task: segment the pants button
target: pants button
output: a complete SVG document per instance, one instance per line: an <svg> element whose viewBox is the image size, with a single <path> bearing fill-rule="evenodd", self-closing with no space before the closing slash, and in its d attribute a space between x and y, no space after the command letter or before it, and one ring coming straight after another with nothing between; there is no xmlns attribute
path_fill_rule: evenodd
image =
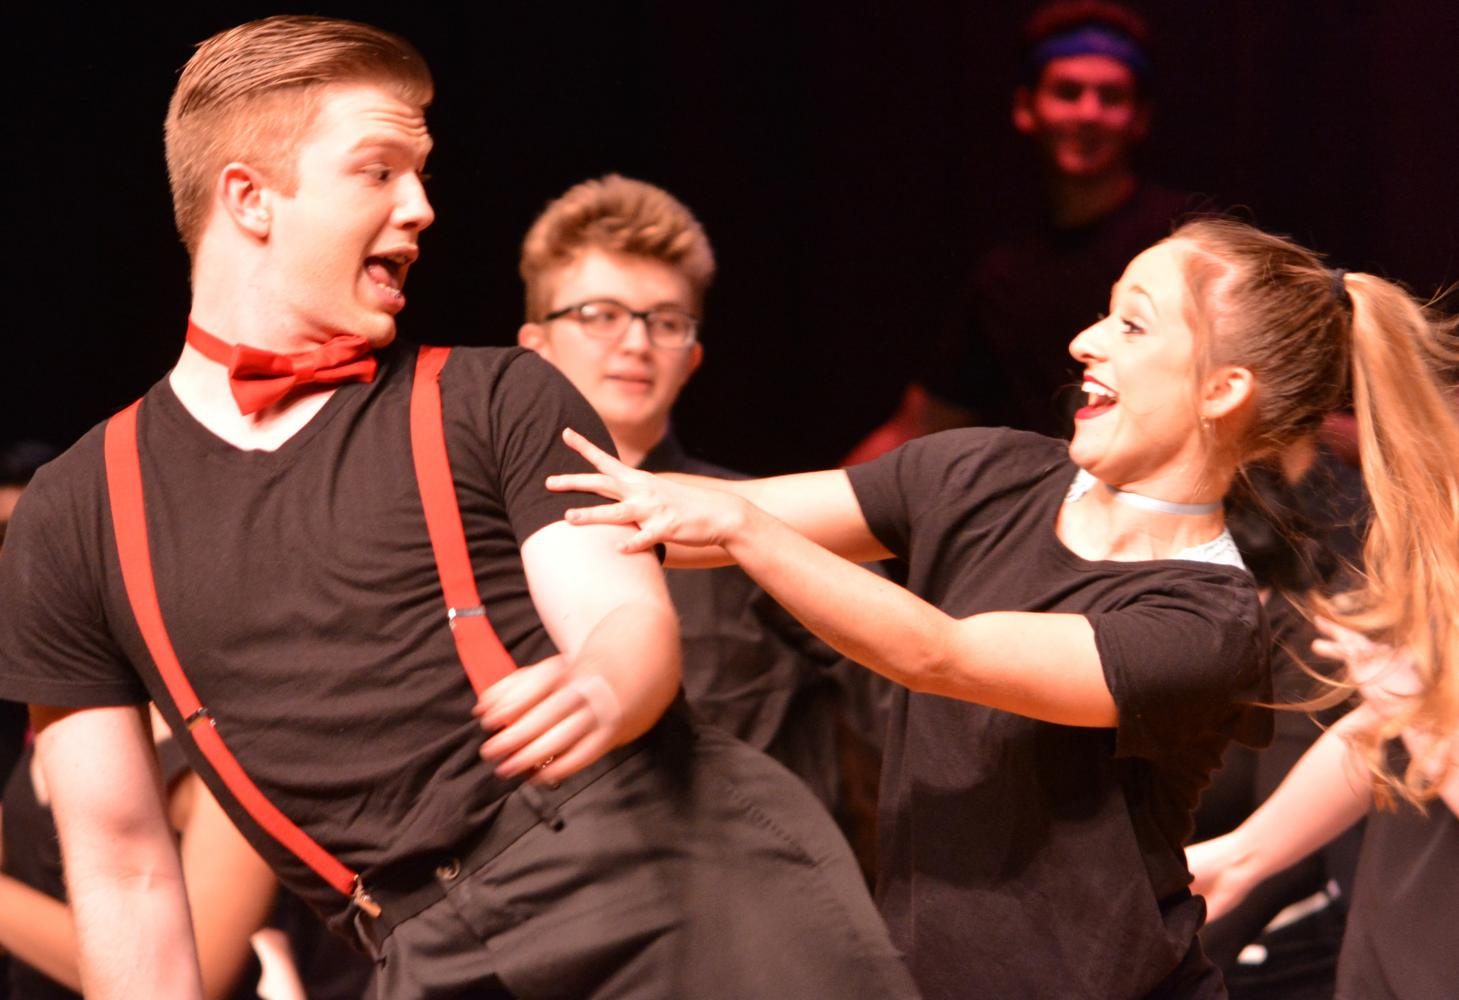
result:
<svg viewBox="0 0 1459 1000"><path fill-rule="evenodd" d="M447 862L438 866L435 870L435 874L440 880L449 882L454 880L460 875L460 863L458 859L452 858Z"/></svg>

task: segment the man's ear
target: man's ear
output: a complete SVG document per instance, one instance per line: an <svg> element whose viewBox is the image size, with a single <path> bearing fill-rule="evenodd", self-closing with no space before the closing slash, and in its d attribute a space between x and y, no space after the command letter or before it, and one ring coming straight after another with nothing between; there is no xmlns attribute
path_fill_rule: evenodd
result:
<svg viewBox="0 0 1459 1000"><path fill-rule="evenodd" d="M1012 103L1011 114L1012 123L1017 131L1025 136L1035 133L1037 127L1032 108L1032 91L1026 86L1021 85L1015 90Z"/></svg>
<svg viewBox="0 0 1459 1000"><path fill-rule="evenodd" d="M690 351L690 356L686 371L686 381L698 368L701 364L703 359L703 347L702 343L696 340L691 346Z"/></svg>
<svg viewBox="0 0 1459 1000"><path fill-rule="evenodd" d="M271 226L270 205L273 193L258 170L240 162L230 162L220 172L216 196L218 202L236 226L260 241L268 238Z"/></svg>
<svg viewBox="0 0 1459 1000"><path fill-rule="evenodd" d="M1200 416L1206 420L1216 420L1231 416L1254 400L1257 382L1249 368L1227 364L1209 374L1205 381L1200 407Z"/></svg>
<svg viewBox="0 0 1459 1000"><path fill-rule="evenodd" d="M523 323L519 329L517 339L517 345L541 354L546 344L546 334L545 327L541 324L533 322Z"/></svg>

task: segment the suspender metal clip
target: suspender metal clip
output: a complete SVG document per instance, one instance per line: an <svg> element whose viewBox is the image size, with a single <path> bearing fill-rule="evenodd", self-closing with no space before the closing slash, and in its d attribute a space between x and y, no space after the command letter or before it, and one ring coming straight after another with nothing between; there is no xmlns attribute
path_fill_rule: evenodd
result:
<svg viewBox="0 0 1459 1000"><path fill-rule="evenodd" d="M372 919L379 918L382 912L382 908L370 895L366 890L361 877L356 874L351 895L351 902L359 911Z"/></svg>
<svg viewBox="0 0 1459 1000"><path fill-rule="evenodd" d="M454 629L458 618L465 618L486 617L486 610L483 605L478 605L473 607L461 608L449 607L447 610L447 616L450 626Z"/></svg>
<svg viewBox="0 0 1459 1000"><path fill-rule="evenodd" d="M206 720L211 724L213 719L212 712L205 706L200 706L184 719L184 726L190 732L200 723Z"/></svg>

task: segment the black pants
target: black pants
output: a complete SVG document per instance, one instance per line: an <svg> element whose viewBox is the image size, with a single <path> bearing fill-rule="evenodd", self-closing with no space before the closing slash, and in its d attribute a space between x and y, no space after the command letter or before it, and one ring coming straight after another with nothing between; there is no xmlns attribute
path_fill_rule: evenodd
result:
<svg viewBox="0 0 1459 1000"><path fill-rule="evenodd" d="M513 811L531 810L541 818L474 871L454 871L449 862L438 871L445 897L396 927L379 948L379 995L383 1000L507 996L522 998L707 998L782 997L887 1000L917 993L873 906L849 850L825 810L789 772L758 752L714 730L699 730L671 714L630 754L585 785L566 784L560 793L525 785L507 798L496 826Z"/></svg>

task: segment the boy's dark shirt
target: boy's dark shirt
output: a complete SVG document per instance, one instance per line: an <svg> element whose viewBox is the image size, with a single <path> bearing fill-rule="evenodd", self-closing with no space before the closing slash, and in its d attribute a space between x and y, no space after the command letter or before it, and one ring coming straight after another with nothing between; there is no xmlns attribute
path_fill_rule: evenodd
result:
<svg viewBox="0 0 1459 1000"><path fill-rule="evenodd" d="M475 702L450 635L411 458L408 409L416 351L401 344L383 352L374 383L343 385L303 429L276 451L240 451L210 433L183 408L165 378L150 390L140 413L139 436L151 550L162 613L181 662L232 752L276 806L351 867L363 874L444 854L489 820L507 788L476 755L484 736L470 711ZM0 569L0 695L41 704L80 707L158 702L174 732L185 732L145 650L120 579L102 460L101 426L37 475L17 510ZM519 666L556 652L527 593L520 544L571 506L600 502L598 497L547 493L542 482L549 473L589 469L559 438L562 426L574 426L611 453L612 444L595 412L556 370L528 351L457 348L441 376L446 434L467 537L489 618ZM253 824L229 797L189 739L183 741L192 763L286 885L324 913L341 914L345 900Z"/></svg>
<svg viewBox="0 0 1459 1000"><path fill-rule="evenodd" d="M1206 207L1190 195L1142 183L1127 201L1106 216L1082 226L1062 228L1046 222L983 253L975 264L953 318L943 329L918 374L918 381L940 398L972 411L981 426L1009 426L1067 439L1071 432L1071 396L1079 386L1079 366L1069 354L1069 342L1107 310L1111 289L1133 257L1170 234L1175 222Z"/></svg>
<svg viewBox="0 0 1459 1000"><path fill-rule="evenodd" d="M831 670L841 657L809 632L736 566L704 570L668 570L665 577L679 618L684 651L684 690L690 706L704 719L772 756L798 775L829 809L837 806L839 781L834 712L836 689ZM640 467L649 472L682 472L718 478L739 479L742 475L689 456L671 432L645 457Z"/></svg>

